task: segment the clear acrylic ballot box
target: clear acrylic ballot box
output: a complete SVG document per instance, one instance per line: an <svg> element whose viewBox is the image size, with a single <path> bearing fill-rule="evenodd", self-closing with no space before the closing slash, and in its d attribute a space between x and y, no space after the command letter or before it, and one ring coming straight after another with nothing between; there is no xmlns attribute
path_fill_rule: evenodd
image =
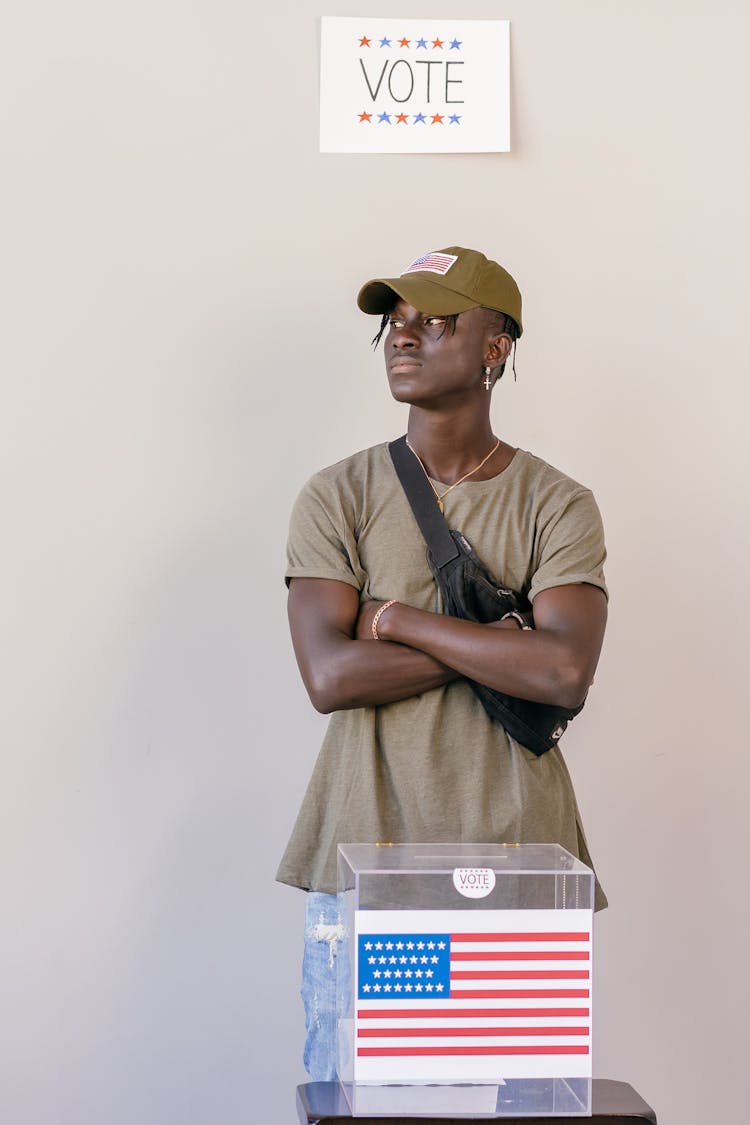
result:
<svg viewBox="0 0 750 1125"><path fill-rule="evenodd" d="M338 885L347 934L337 957L338 1073L353 1116L586 1116L591 1114L591 1023L594 878L592 870L558 845L434 844L339 844Z"/></svg>

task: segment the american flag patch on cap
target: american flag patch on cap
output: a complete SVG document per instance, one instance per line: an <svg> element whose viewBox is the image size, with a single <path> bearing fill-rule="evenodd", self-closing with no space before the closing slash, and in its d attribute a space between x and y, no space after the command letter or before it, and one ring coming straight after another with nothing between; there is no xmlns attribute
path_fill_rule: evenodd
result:
<svg viewBox="0 0 750 1125"><path fill-rule="evenodd" d="M457 256L438 253L436 252L430 252L411 263L403 272L402 276L409 273L422 271L436 273L434 274L445 275L451 267L457 260Z"/></svg>

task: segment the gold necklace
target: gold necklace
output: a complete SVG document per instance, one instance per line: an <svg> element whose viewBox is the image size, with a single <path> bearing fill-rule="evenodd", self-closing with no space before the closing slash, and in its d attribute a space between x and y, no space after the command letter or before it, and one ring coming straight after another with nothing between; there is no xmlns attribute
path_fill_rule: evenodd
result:
<svg viewBox="0 0 750 1125"><path fill-rule="evenodd" d="M435 495L441 514L444 510L444 498L455 488L480 470L498 449L500 444L500 438L498 438L494 446L479 464L451 485L440 495L435 488L422 460L419 455L410 443L407 436L406 443L408 447L417 459Z"/></svg>

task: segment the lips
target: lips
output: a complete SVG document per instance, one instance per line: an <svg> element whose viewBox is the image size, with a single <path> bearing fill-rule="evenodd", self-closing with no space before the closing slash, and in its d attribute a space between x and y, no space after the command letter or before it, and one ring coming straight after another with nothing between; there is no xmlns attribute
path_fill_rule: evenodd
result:
<svg viewBox="0 0 750 1125"><path fill-rule="evenodd" d="M409 371L421 366L421 362L415 357L404 355L399 355L393 357L389 362L389 371L393 373Z"/></svg>

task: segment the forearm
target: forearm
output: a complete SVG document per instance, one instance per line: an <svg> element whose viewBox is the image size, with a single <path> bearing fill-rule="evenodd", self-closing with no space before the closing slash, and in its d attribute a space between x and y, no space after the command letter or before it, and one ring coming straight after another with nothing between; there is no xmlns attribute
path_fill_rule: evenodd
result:
<svg viewBox="0 0 750 1125"><path fill-rule="evenodd" d="M316 709L322 713L390 703L417 695L446 684L457 677L458 673L427 653L403 644L352 639L343 637L331 643L324 657L305 666L300 660L300 667L309 696Z"/></svg>
<svg viewBox="0 0 750 1125"><path fill-rule="evenodd" d="M410 645L453 669L459 674L511 695L539 702L573 707L582 702L590 683L589 661L580 658L568 635L549 630L538 629L523 631L516 627L499 628L420 610L397 602L383 614L378 625L378 633L383 640Z"/></svg>

